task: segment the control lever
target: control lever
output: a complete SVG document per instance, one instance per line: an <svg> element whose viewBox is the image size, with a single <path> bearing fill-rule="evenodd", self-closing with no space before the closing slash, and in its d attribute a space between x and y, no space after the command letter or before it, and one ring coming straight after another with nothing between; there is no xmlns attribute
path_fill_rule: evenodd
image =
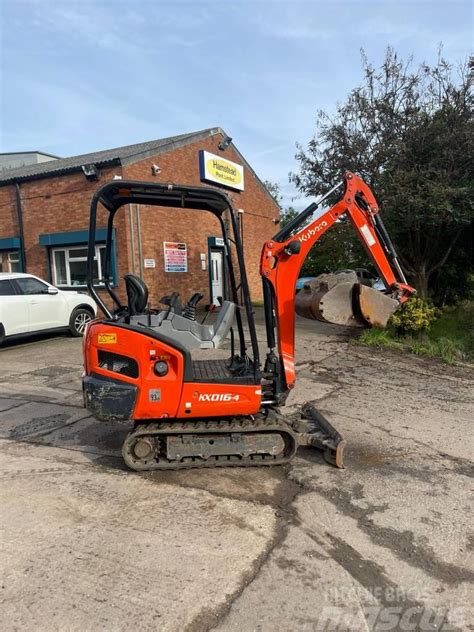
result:
<svg viewBox="0 0 474 632"><path fill-rule="evenodd" d="M160 303L168 306L167 317L172 311L178 315L182 315L183 311L182 305L179 299L179 293L174 292L170 295L166 295L160 299Z"/></svg>
<svg viewBox="0 0 474 632"><path fill-rule="evenodd" d="M199 301L203 298L203 294L198 292L193 294L187 303L183 311L182 316L190 320L195 321L196 319L196 308Z"/></svg>

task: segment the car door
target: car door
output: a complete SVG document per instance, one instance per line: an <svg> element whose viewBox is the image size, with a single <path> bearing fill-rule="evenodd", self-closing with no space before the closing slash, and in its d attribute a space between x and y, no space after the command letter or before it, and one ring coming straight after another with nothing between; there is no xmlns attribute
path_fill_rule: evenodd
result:
<svg viewBox="0 0 474 632"><path fill-rule="evenodd" d="M16 285L14 280L6 279L0 280L0 323L3 327L5 335L7 336L25 333L29 331L29 309L26 297L22 295Z"/></svg>
<svg viewBox="0 0 474 632"><path fill-rule="evenodd" d="M18 277L16 282L25 296L27 301L29 312L29 331L36 331L64 326L63 318L65 297L58 291L56 294L48 294L49 285L35 277Z"/></svg>

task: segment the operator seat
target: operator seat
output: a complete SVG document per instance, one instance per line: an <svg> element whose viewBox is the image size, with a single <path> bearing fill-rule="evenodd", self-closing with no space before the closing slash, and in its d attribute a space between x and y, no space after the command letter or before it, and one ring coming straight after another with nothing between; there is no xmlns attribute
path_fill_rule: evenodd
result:
<svg viewBox="0 0 474 632"><path fill-rule="evenodd" d="M177 341L188 349L198 348L203 349L219 348L222 344L230 331L234 319L236 308L236 304L230 301L223 301L221 309L214 325L203 325L195 321L172 312L167 313L163 319L158 316L157 331L161 331L164 335Z"/></svg>
<svg viewBox="0 0 474 632"><path fill-rule="evenodd" d="M145 313L146 311L148 300L148 288L141 278L132 274L127 274L123 276L125 283L128 302L128 314L131 316Z"/></svg>

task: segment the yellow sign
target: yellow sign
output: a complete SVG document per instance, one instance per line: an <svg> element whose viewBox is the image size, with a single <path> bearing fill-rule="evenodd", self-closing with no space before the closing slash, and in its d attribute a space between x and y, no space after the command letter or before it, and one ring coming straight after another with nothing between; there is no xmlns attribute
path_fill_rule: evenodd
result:
<svg viewBox="0 0 474 632"><path fill-rule="evenodd" d="M111 333L104 333L102 334L98 334L98 344L116 344L117 342L117 334Z"/></svg>
<svg viewBox="0 0 474 632"><path fill-rule="evenodd" d="M200 154L200 174L201 180L215 182L227 187L243 191L244 189L244 170L243 166L201 149Z"/></svg>

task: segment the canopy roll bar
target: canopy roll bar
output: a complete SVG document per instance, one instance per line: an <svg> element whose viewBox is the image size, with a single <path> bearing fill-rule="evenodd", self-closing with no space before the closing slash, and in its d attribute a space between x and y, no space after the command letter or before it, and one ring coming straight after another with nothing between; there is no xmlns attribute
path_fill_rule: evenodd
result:
<svg viewBox="0 0 474 632"><path fill-rule="evenodd" d="M170 208L207 211L213 213L219 221L226 246L226 258L228 267L232 300L238 305L237 287L230 248L231 242L223 215L228 212L232 226L233 240L235 245L242 293L242 301L245 308L249 329L255 369L259 371L259 353L251 303L236 212L230 199L225 193L213 188L170 184L172 183L154 183L120 180L105 183L97 190L91 201L88 246L87 271L87 285L89 292L107 318L114 320L114 314L107 306L94 285L94 265L96 238L97 212L100 203L108 212L106 247L104 269L104 284L106 290L118 308L123 309L119 299L110 284L111 258L114 217L119 208L130 203L148 206L160 206ZM236 318L240 341L241 356L245 357L246 348L241 313L237 309Z"/></svg>

